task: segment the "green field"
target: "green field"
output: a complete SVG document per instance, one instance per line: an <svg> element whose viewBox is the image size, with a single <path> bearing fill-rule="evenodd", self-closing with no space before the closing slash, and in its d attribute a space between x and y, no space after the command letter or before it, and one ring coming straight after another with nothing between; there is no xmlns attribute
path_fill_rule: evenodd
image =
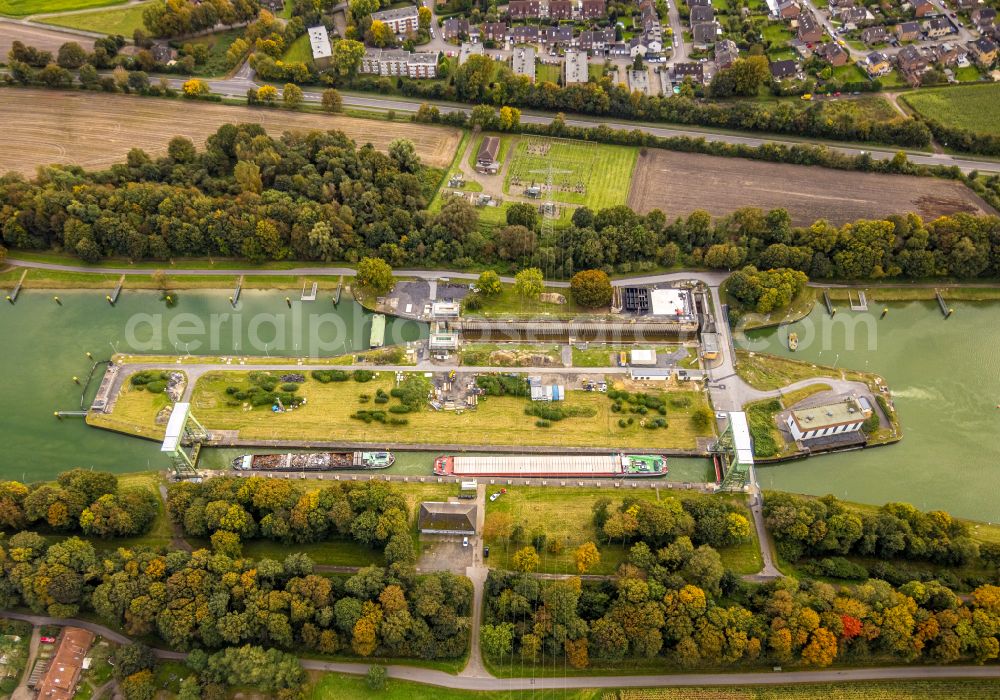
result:
<svg viewBox="0 0 1000 700"><path fill-rule="evenodd" d="M997 115L1000 111L1000 83L914 91L901 96L902 101L923 116L939 121L948 126L986 133L995 133L997 129Z"/></svg>
<svg viewBox="0 0 1000 700"><path fill-rule="evenodd" d="M302 62L308 64L312 62L312 56L310 43L308 34L304 34L294 40L283 55L282 60L287 63L294 62Z"/></svg>
<svg viewBox="0 0 1000 700"><path fill-rule="evenodd" d="M550 82L554 84L558 84L561 77L561 66L548 64L539 63L536 67L536 82Z"/></svg>
<svg viewBox="0 0 1000 700"><path fill-rule="evenodd" d="M637 154L636 148L544 138L526 137L517 142L504 183L504 192L518 196L531 183L544 184L547 178L546 169L552 165L553 195L555 201L598 209L624 204L627 198Z"/></svg>
<svg viewBox="0 0 1000 700"><path fill-rule="evenodd" d="M0 14L21 17L35 14L61 12L102 7L123 3L126 0L0 0Z"/></svg>
<svg viewBox="0 0 1000 700"><path fill-rule="evenodd" d="M116 8L48 18L39 21L47 24L103 33L111 35L120 35L131 38L136 29L144 28L142 14L147 4L141 4L120 8Z"/></svg>
<svg viewBox="0 0 1000 700"><path fill-rule="evenodd" d="M612 574L627 559L628 546L604 543L592 522L592 509L595 502L602 498L611 498L614 508L621 500L620 493L599 488L575 488L557 489L538 487L507 487L508 492L493 502L487 502L487 532L492 514L509 514L514 525L522 524L529 538L537 532L546 533L548 543L559 542L564 547L556 554L548 547L539 553L541 560L539 571L547 573L577 573L574 556L575 548L588 541L598 544L602 559L588 574ZM761 560L755 539L741 545L719 550L724 565L740 574L755 573L761 569ZM707 496L680 491L643 489L629 490L628 496L653 502L671 498L731 498L726 496ZM509 568L508 559L518 548L488 537L487 543L491 545L490 561L492 567ZM488 494L497 491L500 487L487 487ZM742 503L742 497L732 497L734 502ZM744 514L750 520L750 514L747 510Z"/></svg>

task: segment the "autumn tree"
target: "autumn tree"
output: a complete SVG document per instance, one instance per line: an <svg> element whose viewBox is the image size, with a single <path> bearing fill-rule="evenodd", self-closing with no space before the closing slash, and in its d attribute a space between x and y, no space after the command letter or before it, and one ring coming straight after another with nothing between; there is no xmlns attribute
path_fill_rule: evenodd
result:
<svg viewBox="0 0 1000 700"><path fill-rule="evenodd" d="M286 107L293 109L299 108L303 100L303 93L302 89L293 83L287 83L283 86L282 93L282 98Z"/></svg>
<svg viewBox="0 0 1000 700"><path fill-rule="evenodd" d="M582 270L573 276L570 283L570 288L573 299L579 305L590 308L606 307L610 305L613 294L613 289L608 275L602 270Z"/></svg>
<svg viewBox="0 0 1000 700"><path fill-rule="evenodd" d="M574 556L578 572L582 574L590 570L600 562L601 556L597 546L592 542L585 542L578 547L575 551Z"/></svg>
<svg viewBox="0 0 1000 700"><path fill-rule="evenodd" d="M480 294L491 297L496 296L502 293L502 284L500 278L494 270L485 270L480 275L477 281L476 286Z"/></svg>
<svg viewBox="0 0 1000 700"><path fill-rule="evenodd" d="M537 552L533 546L528 546L516 551L512 558L512 564L516 570L524 572L531 572L537 569L540 562L540 558Z"/></svg>
<svg viewBox="0 0 1000 700"><path fill-rule="evenodd" d="M187 97L195 98L209 95L211 91L209 85L204 80L193 78L184 82L182 86L183 94Z"/></svg>
<svg viewBox="0 0 1000 700"><path fill-rule="evenodd" d="M513 290L515 294L524 300L537 300L544 291L544 279L541 270L537 268L528 268L518 272L515 276L515 280Z"/></svg>
<svg viewBox="0 0 1000 700"><path fill-rule="evenodd" d="M395 284L391 268L382 258L371 258L365 257L358 263L356 277L358 284L367 291L377 296L385 295Z"/></svg>
<svg viewBox="0 0 1000 700"><path fill-rule="evenodd" d="M325 111L333 113L341 112L343 108L343 99L339 91L333 88L328 88L322 92L321 103L322 107Z"/></svg>

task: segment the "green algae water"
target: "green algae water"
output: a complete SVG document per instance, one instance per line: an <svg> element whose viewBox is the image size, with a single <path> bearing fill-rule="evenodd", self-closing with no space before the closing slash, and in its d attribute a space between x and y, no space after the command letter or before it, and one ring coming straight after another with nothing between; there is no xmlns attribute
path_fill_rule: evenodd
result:
<svg viewBox="0 0 1000 700"><path fill-rule="evenodd" d="M0 309L0 346L4 355L0 370L4 404L0 428L0 478L47 479L68 468L79 467L128 472L168 466L156 443L88 427L81 418L55 419L55 410L79 410L82 388L73 382L74 375L84 383L93 363L86 353L104 361L113 353L232 355L333 356L367 349L372 315L347 297L335 308L331 300L286 304L285 297L298 298L296 292L244 290L236 309L228 303L229 291L180 291L173 294L175 304L168 306L158 292L126 291L112 308L99 290L25 290L14 305L4 303ZM386 329L386 342L405 342L426 336L426 325L389 318ZM88 408L104 370L98 367L83 405Z"/></svg>
<svg viewBox="0 0 1000 700"><path fill-rule="evenodd" d="M905 434L902 441L892 446L821 456L757 469L760 487L819 495L829 493L844 499L875 504L903 500L923 509L944 509L958 516L994 522L1000 521L1000 407L1000 305L985 303L949 303L955 313L945 321L936 302L891 303L886 318L879 319L882 303L874 313L852 313L841 308L831 320L820 303L804 321L780 328L750 333L740 344L749 349L844 368L872 371L884 377L890 386ZM794 354L787 349L787 333L798 332L800 348Z"/></svg>

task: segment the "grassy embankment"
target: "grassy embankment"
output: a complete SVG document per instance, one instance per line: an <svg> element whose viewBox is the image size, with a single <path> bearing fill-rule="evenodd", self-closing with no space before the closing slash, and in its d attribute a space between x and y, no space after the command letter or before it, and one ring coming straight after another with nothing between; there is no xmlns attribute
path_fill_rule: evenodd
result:
<svg viewBox="0 0 1000 700"><path fill-rule="evenodd" d="M234 286L238 276L235 272L232 277L221 275L173 275L162 264L159 268L140 268L127 272L123 291L138 290L230 289ZM71 272L31 268L24 280L23 289L98 289L110 291L116 286L120 275L103 271L96 266L93 271ZM276 289L301 290L305 282L317 282L321 291L334 291L340 282L339 276L327 276L306 278L293 275L246 275L243 284L243 289ZM11 289L21 278L23 268L14 267L0 273L0 285ZM153 277L154 272L162 269L166 276L161 280ZM127 263L121 263L121 268L130 267Z"/></svg>
<svg viewBox="0 0 1000 700"><path fill-rule="evenodd" d="M0 15L5 15L17 17L22 17L36 14L47 13L63 12L103 7L112 5L120 4L126 0L0 0Z"/></svg>
<svg viewBox="0 0 1000 700"><path fill-rule="evenodd" d="M607 543L592 522L593 504L602 498L610 498L616 508L623 496L622 491L591 487L555 489L548 487L511 486L497 501L487 502L487 530L494 514L510 514L514 525L522 524L529 539L537 532L547 534L547 543L558 542L561 546L556 553L547 549L539 552L541 560L539 571L547 573L577 574L574 552L579 545L589 541L598 545L602 560L587 574L613 574L626 559L629 547L616 543ZM757 573L762 565L755 532L751 528L751 540L739 546L718 550L724 565L739 574ZM658 501L670 498L724 498L742 507L746 500L740 495L709 495L670 489L642 489L626 491L629 498L652 501ZM491 546L490 567L511 569L510 558L521 545L508 545L494 537L486 541ZM500 490L498 486L488 488L488 494ZM744 508L744 515L751 522L750 511Z"/></svg>
<svg viewBox="0 0 1000 700"><path fill-rule="evenodd" d="M606 394L570 390L561 407L589 412L593 415L572 417L552 423L549 428L536 427L536 418L525 414L528 399L515 397L481 397L478 409L457 414L426 409L405 415L409 425L397 426L363 422L350 417L357 411L380 408L361 399L362 395L374 396L377 390L391 391L395 382L387 372L364 384L353 381L323 384L309 378L298 392L307 399L307 404L297 410L275 415L267 405L250 409L228 406L227 386L248 387L247 372L232 370L207 372L196 384L191 406L203 424L210 429L237 430L241 439L271 440L392 442L417 445L442 442L482 446L485 436L496 445L558 445L603 448L612 443L619 447L695 450L697 438L710 433L693 428L691 414L708 403L703 393L679 390L667 392L669 428L651 430L640 426L640 419L622 429ZM111 417L116 426L139 425L153 429L149 423L152 407L130 402L116 407Z"/></svg>

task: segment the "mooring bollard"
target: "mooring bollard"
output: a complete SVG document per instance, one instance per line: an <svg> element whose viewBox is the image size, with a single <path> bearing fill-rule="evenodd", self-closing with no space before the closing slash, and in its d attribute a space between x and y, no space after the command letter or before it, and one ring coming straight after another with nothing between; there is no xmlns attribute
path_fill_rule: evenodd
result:
<svg viewBox="0 0 1000 700"><path fill-rule="evenodd" d="M888 307L884 307L881 314L881 318L885 318L888 312Z"/></svg>
<svg viewBox="0 0 1000 700"><path fill-rule="evenodd" d="M74 375L72 379L74 383L79 384L80 382L78 377Z"/></svg>
<svg viewBox="0 0 1000 700"><path fill-rule="evenodd" d="M291 301L289 297L286 297L285 299L286 305L289 307L287 308L291 308Z"/></svg>
<svg viewBox="0 0 1000 700"><path fill-rule="evenodd" d="M114 303L110 295L106 295L106 299L110 305L114 306Z"/></svg>
<svg viewBox="0 0 1000 700"><path fill-rule="evenodd" d="M54 296L53 298L56 303L61 306L62 304L60 299L59 296Z"/></svg>

